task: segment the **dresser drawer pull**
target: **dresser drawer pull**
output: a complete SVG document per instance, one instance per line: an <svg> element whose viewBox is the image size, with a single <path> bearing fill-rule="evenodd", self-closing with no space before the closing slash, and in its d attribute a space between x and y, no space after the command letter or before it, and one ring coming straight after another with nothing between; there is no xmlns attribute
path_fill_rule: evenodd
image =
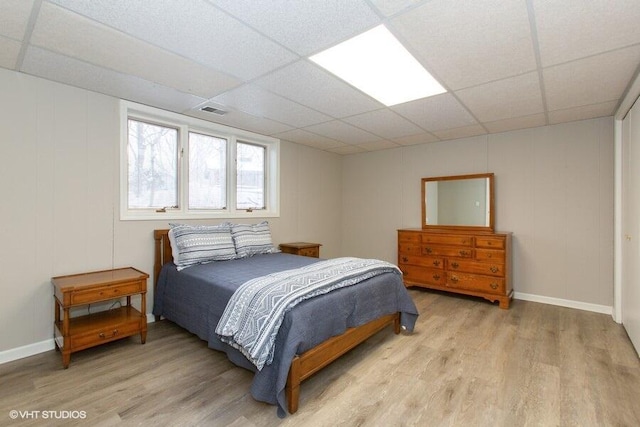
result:
<svg viewBox="0 0 640 427"><path fill-rule="evenodd" d="M437 274L434 274L433 277L433 279L437 281L439 280L441 276Z"/></svg>
<svg viewBox="0 0 640 427"><path fill-rule="evenodd" d="M490 271L495 274L496 273L499 271L499 268L495 266L491 266L493 267L490 267Z"/></svg>
<svg viewBox="0 0 640 427"><path fill-rule="evenodd" d="M450 280L452 281L450 282L457 283L459 280L457 276L451 276Z"/></svg>
<svg viewBox="0 0 640 427"><path fill-rule="evenodd" d="M425 249L428 254L430 254L432 253L432 248L428 247L426 248Z"/></svg>
<svg viewBox="0 0 640 427"><path fill-rule="evenodd" d="M103 339L107 338L111 338L117 335L118 331L119 330L115 329L112 331L112 335L108 337L103 332L99 333L99 337Z"/></svg>
<svg viewBox="0 0 640 427"><path fill-rule="evenodd" d="M408 258L405 256L403 256L402 259L402 261L406 263L407 261L408 263Z"/></svg>
<svg viewBox="0 0 640 427"><path fill-rule="evenodd" d="M496 283L492 283L491 282L490 287L495 290L498 288L498 284Z"/></svg>
<svg viewBox="0 0 640 427"><path fill-rule="evenodd" d="M432 264L437 267L440 265L440 261L438 260L434 260Z"/></svg>
<svg viewBox="0 0 640 427"><path fill-rule="evenodd" d="M456 262L454 262L451 264L452 268L457 269L459 266L460 265Z"/></svg>
<svg viewBox="0 0 640 427"><path fill-rule="evenodd" d="M468 256L469 254L469 252L465 250L461 250L460 252L459 250L459 254L462 256Z"/></svg>

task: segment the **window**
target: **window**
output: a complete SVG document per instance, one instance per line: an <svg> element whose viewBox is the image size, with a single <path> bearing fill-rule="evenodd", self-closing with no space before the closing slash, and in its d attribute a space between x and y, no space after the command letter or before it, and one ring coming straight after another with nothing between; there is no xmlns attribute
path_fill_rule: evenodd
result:
<svg viewBox="0 0 640 427"><path fill-rule="evenodd" d="M237 193L236 202L237 209L264 209L265 205L264 197L265 193L265 148L262 146L240 142L237 144L236 189Z"/></svg>
<svg viewBox="0 0 640 427"><path fill-rule="evenodd" d="M128 102L122 100L121 115L122 128L121 159L121 219L171 219L273 217L279 215L279 187L278 182L279 140L272 138Z"/></svg>

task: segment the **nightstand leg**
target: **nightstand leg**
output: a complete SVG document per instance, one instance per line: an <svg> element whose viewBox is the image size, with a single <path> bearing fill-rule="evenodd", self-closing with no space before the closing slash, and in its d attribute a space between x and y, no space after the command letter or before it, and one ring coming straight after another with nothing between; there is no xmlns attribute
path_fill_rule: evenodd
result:
<svg viewBox="0 0 640 427"><path fill-rule="evenodd" d="M62 350L62 356L63 368L66 369L69 367L71 354L70 351L68 351Z"/></svg>
<svg viewBox="0 0 640 427"><path fill-rule="evenodd" d="M142 344L145 344L146 340L147 331L147 327L146 304L146 292L142 292L144 293L141 293L141 311L140 309L142 319L141 320L143 326L142 330L140 334Z"/></svg>

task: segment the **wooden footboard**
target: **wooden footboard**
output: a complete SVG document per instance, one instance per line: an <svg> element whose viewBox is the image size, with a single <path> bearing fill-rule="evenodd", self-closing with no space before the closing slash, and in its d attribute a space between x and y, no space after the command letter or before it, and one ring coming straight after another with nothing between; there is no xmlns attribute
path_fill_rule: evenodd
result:
<svg viewBox="0 0 640 427"><path fill-rule="evenodd" d="M381 317L361 326L347 329L343 334L329 339L300 355L296 355L292 361L287 380L286 391L288 411L293 414L298 410L300 383L312 375L387 326L393 324L395 334L400 333L400 317L399 312ZM154 264L154 296L156 289L160 271L164 264L173 260L168 235L168 229L154 230L155 249ZM156 321L161 320L156 315Z"/></svg>
<svg viewBox="0 0 640 427"><path fill-rule="evenodd" d="M312 375L390 324L394 324L394 331L397 335L400 331L400 313L395 314L387 315L360 326L348 329L341 335L330 338L317 346L300 355L296 355L292 361L287 380L286 391L288 411L293 415L298 409L300 383Z"/></svg>

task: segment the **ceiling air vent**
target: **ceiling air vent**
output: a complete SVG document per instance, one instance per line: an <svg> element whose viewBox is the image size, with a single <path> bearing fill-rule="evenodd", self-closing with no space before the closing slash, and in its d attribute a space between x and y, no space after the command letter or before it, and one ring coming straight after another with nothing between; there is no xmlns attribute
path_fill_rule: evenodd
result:
<svg viewBox="0 0 640 427"><path fill-rule="evenodd" d="M203 111L219 115L223 115L227 113L226 111L209 106L206 106L201 108L201 111Z"/></svg>

